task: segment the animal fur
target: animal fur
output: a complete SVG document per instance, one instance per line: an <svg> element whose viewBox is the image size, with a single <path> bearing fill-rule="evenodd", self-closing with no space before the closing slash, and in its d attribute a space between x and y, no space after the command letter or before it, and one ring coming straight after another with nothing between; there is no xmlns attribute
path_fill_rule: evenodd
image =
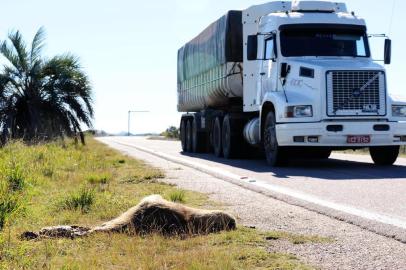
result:
<svg viewBox="0 0 406 270"><path fill-rule="evenodd" d="M23 238L34 239L38 237L33 236L56 238L66 237L71 238L84 236L96 232L115 232L135 234L145 234L158 233L166 236L206 234L227 230L232 230L236 229L236 221L234 217L222 211L202 210L189 207L164 200L160 195L154 195L145 198L136 206L130 209L116 218L92 229L80 227L68 226L49 227L41 230L38 234L29 232L22 235Z"/></svg>

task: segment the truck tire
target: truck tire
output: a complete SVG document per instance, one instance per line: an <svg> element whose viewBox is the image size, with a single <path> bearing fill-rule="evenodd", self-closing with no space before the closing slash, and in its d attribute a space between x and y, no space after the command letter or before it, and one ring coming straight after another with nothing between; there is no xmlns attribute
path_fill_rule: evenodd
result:
<svg viewBox="0 0 406 270"><path fill-rule="evenodd" d="M180 137L181 141L182 151L185 152L187 151L186 140L186 120L182 118L181 120L180 129Z"/></svg>
<svg viewBox="0 0 406 270"><path fill-rule="evenodd" d="M323 150L325 151L321 151L321 154L320 152L318 158L323 159L329 159L332 153L332 150Z"/></svg>
<svg viewBox="0 0 406 270"><path fill-rule="evenodd" d="M212 138L213 150L216 157L221 157L222 155L222 132L221 121L220 117L216 117L214 121L212 133Z"/></svg>
<svg viewBox="0 0 406 270"><path fill-rule="evenodd" d="M305 156L311 159L327 159L331 156L332 152L332 150L328 149L322 149L312 148L308 156L307 155Z"/></svg>
<svg viewBox="0 0 406 270"><path fill-rule="evenodd" d="M287 164L287 155L283 148L278 145L276 133L276 126L275 113L272 111L267 114L265 121L263 139L264 148L267 161L270 166L274 167L283 166Z"/></svg>
<svg viewBox="0 0 406 270"><path fill-rule="evenodd" d="M202 153L206 147L206 142L204 134L198 131L198 126L196 118L194 118L192 122L192 151L195 153Z"/></svg>
<svg viewBox="0 0 406 270"><path fill-rule="evenodd" d="M243 126L242 122L237 119L231 119L230 115L226 115L223 120L222 131L222 143L223 155L226 159L230 159L239 157L243 148L244 148L245 144L243 137Z"/></svg>
<svg viewBox="0 0 406 270"><path fill-rule="evenodd" d="M186 122L186 152L192 153L192 143L193 145L192 138L192 124L191 120L188 119Z"/></svg>
<svg viewBox="0 0 406 270"><path fill-rule="evenodd" d="M389 166L394 164L399 156L400 146L384 146L380 147L370 147L370 153L371 157L376 165L383 166Z"/></svg>

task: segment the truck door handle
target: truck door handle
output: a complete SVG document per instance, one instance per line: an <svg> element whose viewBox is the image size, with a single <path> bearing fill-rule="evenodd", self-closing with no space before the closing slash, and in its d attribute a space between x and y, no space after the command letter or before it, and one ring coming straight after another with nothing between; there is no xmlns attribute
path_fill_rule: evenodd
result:
<svg viewBox="0 0 406 270"><path fill-rule="evenodd" d="M265 72L261 72L260 75L263 76L267 74Z"/></svg>

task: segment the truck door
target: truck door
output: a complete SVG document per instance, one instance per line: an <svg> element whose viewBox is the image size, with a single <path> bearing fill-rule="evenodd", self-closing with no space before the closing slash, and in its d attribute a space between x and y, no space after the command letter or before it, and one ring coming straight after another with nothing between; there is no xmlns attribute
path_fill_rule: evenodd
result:
<svg viewBox="0 0 406 270"><path fill-rule="evenodd" d="M277 71L275 47L275 35L265 36L264 45L264 60L262 61L261 78L261 95L260 100L262 101L264 96L266 92L272 91L276 91L277 85Z"/></svg>

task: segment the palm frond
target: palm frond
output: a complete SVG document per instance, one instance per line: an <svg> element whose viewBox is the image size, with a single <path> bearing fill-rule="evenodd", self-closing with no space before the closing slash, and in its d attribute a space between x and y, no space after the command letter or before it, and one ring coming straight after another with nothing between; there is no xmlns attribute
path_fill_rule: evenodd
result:
<svg viewBox="0 0 406 270"><path fill-rule="evenodd" d="M42 51L45 45L46 32L44 27L40 27L33 39L31 47L30 60L32 66L40 59Z"/></svg>
<svg viewBox="0 0 406 270"><path fill-rule="evenodd" d="M0 52L12 65L15 69L21 71L20 63L18 57L13 50L9 45L7 41L3 41L0 45Z"/></svg>
<svg viewBox="0 0 406 270"><path fill-rule="evenodd" d="M28 57L27 46L23 39L22 35L19 31L10 32L8 37L12 44L18 58L20 68L27 73L28 69Z"/></svg>

